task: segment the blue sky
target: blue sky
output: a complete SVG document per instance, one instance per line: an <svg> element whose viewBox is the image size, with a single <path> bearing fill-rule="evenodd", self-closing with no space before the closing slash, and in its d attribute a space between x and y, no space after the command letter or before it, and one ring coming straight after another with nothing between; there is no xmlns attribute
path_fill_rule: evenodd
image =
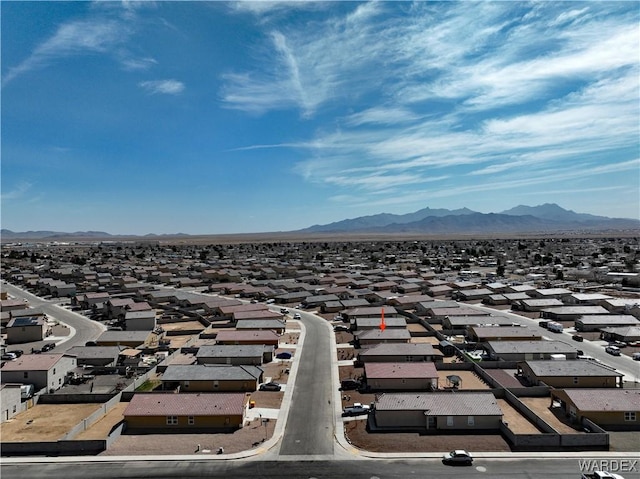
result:
<svg viewBox="0 0 640 479"><path fill-rule="evenodd" d="M176 233L205 234L285 231L381 212L403 214L427 207L499 212L520 204L533 205L552 202L581 213L633 218L640 217L640 53L639 10L637 2L236 2L2 2L1 6L2 227L13 230L104 231L114 234Z"/></svg>

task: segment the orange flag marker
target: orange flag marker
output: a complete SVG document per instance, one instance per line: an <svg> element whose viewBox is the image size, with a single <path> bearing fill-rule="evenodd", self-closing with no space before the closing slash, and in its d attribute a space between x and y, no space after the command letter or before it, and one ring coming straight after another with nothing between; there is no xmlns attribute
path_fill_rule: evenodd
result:
<svg viewBox="0 0 640 479"><path fill-rule="evenodd" d="M380 328L383 332L385 330L386 326L384 316L384 306L381 310L381 317Z"/></svg>

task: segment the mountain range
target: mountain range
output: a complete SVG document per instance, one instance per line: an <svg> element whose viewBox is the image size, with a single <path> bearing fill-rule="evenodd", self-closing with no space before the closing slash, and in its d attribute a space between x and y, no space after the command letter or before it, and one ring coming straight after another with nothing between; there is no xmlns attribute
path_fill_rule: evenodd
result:
<svg viewBox="0 0 640 479"><path fill-rule="evenodd" d="M522 205L497 213L479 213L466 208L453 210L424 208L413 213L399 215L389 214L380 214L349 219L323 225L316 225L297 231L301 233L415 233L438 234L505 233L524 233L574 231L590 232L599 231L640 229L639 219L613 218L580 213L564 209L556 204L548 203L534 207Z"/></svg>
<svg viewBox="0 0 640 479"><path fill-rule="evenodd" d="M289 233L303 234L334 233L346 234L355 233L406 234L447 234L538 233L581 232L586 233L627 230L637 230L640 235L640 219L612 218L581 213L564 209L556 204L548 203L534 207L522 205L497 213L479 213L464 207L456 210L424 208L412 213L402 214L393 214L385 213L348 219L324 225L316 225ZM81 231L70 233L51 231L36 231L18 232L2 229L0 233L1 240L27 239L46 240L101 238L118 238L131 237L135 235L114 235L99 231ZM151 238L174 237L188 237L189 235L180 233L171 235L163 234L150 234L138 237Z"/></svg>

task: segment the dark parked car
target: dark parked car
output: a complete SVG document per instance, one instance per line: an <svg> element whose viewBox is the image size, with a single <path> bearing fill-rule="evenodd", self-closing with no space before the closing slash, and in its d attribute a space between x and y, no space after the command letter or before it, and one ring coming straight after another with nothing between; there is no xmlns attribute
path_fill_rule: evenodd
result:
<svg viewBox="0 0 640 479"><path fill-rule="evenodd" d="M446 464L460 464L471 465L473 461L471 454L464 450L454 450L444 455L442 461Z"/></svg>
<svg viewBox="0 0 640 479"><path fill-rule="evenodd" d="M578 342L582 342L584 340L583 336L582 336L578 334L574 334L572 337L572 339Z"/></svg>
<svg viewBox="0 0 640 479"><path fill-rule="evenodd" d="M333 327L334 331L349 331L349 327L345 325L336 325Z"/></svg>
<svg viewBox="0 0 640 479"><path fill-rule="evenodd" d="M277 354L276 353L276 358L279 359L291 359L292 355L290 352L289 352L284 351Z"/></svg>
<svg viewBox="0 0 640 479"><path fill-rule="evenodd" d="M341 381L341 386L340 390L356 390L362 387L362 382L355 379L345 379Z"/></svg>
<svg viewBox="0 0 640 479"><path fill-rule="evenodd" d="M51 350L55 348L55 343L48 343L44 345L43 346L41 349L42 352L46 352Z"/></svg>
<svg viewBox="0 0 640 479"><path fill-rule="evenodd" d="M259 388L260 391L280 391L281 389L281 385L275 382L268 382L270 383L265 383L260 385Z"/></svg>

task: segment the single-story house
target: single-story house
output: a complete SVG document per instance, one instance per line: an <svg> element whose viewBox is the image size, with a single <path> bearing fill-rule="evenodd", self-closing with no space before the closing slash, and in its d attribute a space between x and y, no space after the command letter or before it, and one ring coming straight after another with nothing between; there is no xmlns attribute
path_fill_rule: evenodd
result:
<svg viewBox="0 0 640 479"><path fill-rule="evenodd" d="M533 330L529 328L521 326L479 326L470 326L467 333L469 340L477 342L500 341L524 341L541 340L542 336Z"/></svg>
<svg viewBox="0 0 640 479"><path fill-rule="evenodd" d="M439 308L433 307L430 309L429 314L432 319L442 321L449 316L490 316L490 313L477 309L466 306L462 306L453 308L449 307L443 307Z"/></svg>
<svg viewBox="0 0 640 479"><path fill-rule="evenodd" d="M284 333L286 327L286 323L278 319L242 319L244 320L239 320L235 326L236 330L240 331L243 330L270 330L280 334Z"/></svg>
<svg viewBox="0 0 640 479"><path fill-rule="evenodd" d="M540 361L526 361L518 363L518 372L529 384L536 385L542 383L555 388L609 388L622 387L622 379L624 375L594 361L584 360L569 360L565 361L544 360Z"/></svg>
<svg viewBox="0 0 640 479"><path fill-rule="evenodd" d="M503 414L493 394L489 392L461 392L396 393L385 393L379 396L375 403L374 410L374 418L377 428L391 430L423 430L441 433L447 431L467 431L472 432L495 431L499 429Z"/></svg>
<svg viewBox="0 0 640 479"><path fill-rule="evenodd" d="M563 302L568 305L601 305L605 300L612 299L612 297L608 295L600 293L574 293L569 296L563 297Z"/></svg>
<svg viewBox="0 0 640 479"><path fill-rule="evenodd" d="M494 292L486 288L479 288L477 289L469 289L459 290L452 293L452 298L457 299L463 301L469 301L473 300L484 299L494 294Z"/></svg>
<svg viewBox="0 0 640 479"><path fill-rule="evenodd" d="M361 331L375 329L379 329L381 324L381 316L375 317L358 317L351 323L351 329L355 331ZM406 329L407 325L406 319L403 317L389 317L388 319L385 315L385 328L395 328Z"/></svg>
<svg viewBox="0 0 640 479"><path fill-rule="evenodd" d="M401 362L442 361L443 355L441 351L434 349L432 345L427 343L381 343L362 350L358 355L358 361L363 363L374 362Z"/></svg>
<svg viewBox="0 0 640 479"><path fill-rule="evenodd" d="M583 316L592 315L607 315L608 311L601 306L564 306L562 307L558 307L541 310L541 318L563 321L577 320Z"/></svg>
<svg viewBox="0 0 640 479"><path fill-rule="evenodd" d="M557 389L551 391L551 402L559 401L567 416L580 423L586 418L600 426L610 429L638 430L640 425L640 389L617 389L603 393L598 389Z"/></svg>
<svg viewBox="0 0 640 479"><path fill-rule="evenodd" d="M203 433L230 432L243 426L249 396L243 393L194 393L174 394L152 393L137 393L132 398L123 413L128 433Z"/></svg>
<svg viewBox="0 0 640 479"><path fill-rule="evenodd" d="M433 391L438 389L438 372L433 362L408 362L367 362L364 366L364 375L367 386L373 390Z"/></svg>
<svg viewBox="0 0 640 479"><path fill-rule="evenodd" d="M181 392L214 392L221 391L226 392L237 391L244 392L256 390L263 377L263 371L261 367L250 365L209 365L200 364L196 365L169 365L160 378L163 390L173 390L179 387Z"/></svg>
<svg viewBox="0 0 640 479"><path fill-rule="evenodd" d="M383 330L377 329L359 331L354 334L354 343L356 347L360 347L382 343L409 343L411 338L410 332L405 329L396 329L392 328Z"/></svg>
<svg viewBox="0 0 640 479"><path fill-rule="evenodd" d="M201 346L196 354L196 359L199 364L219 364L242 365L259 365L273 361L274 347L260 344L257 345L209 345Z"/></svg>
<svg viewBox="0 0 640 479"><path fill-rule="evenodd" d="M72 355L64 353L60 354L41 354L24 354L15 360L6 362L0 370L1 383L12 383L33 384L35 389L38 390L45 388L48 390L56 390L63 386L68 373L77 367L76 357Z"/></svg>
<svg viewBox="0 0 640 479"><path fill-rule="evenodd" d="M535 289L527 293L534 298L547 299L553 298L560 299L570 296L572 293L572 291L565 288L545 288L541 289Z"/></svg>
<svg viewBox="0 0 640 479"><path fill-rule="evenodd" d="M101 334L96 341L97 346L126 346L134 348L144 344L151 335L150 331L122 331L108 330Z"/></svg>
<svg viewBox="0 0 640 479"><path fill-rule="evenodd" d="M429 301L424 301L416 304L415 309L415 313L420 316L433 316L432 309L449 308L456 308L460 307L459 303L455 301L451 300L433 300Z"/></svg>
<svg viewBox="0 0 640 479"><path fill-rule="evenodd" d="M582 316L575 320L575 329L578 331L596 331L604 328L613 327L621 327L640 326L640 321L631 315L617 314L605 314L601 315Z"/></svg>
<svg viewBox="0 0 640 479"><path fill-rule="evenodd" d="M360 307L347 310L342 313L342 316L349 321L354 320L360 317L374 317L381 318L383 310L385 319L396 317L402 317L393 306L386 305L381 307Z"/></svg>
<svg viewBox="0 0 640 479"><path fill-rule="evenodd" d="M544 309L560 307L564 307L564 303L561 300L553 298L547 298L543 299L526 299L518 300L512 303L513 309L518 310L529 312L538 312Z"/></svg>
<svg viewBox="0 0 640 479"><path fill-rule="evenodd" d="M640 326L628 326L626 327L609 327L601 329L601 337L606 340L621 341L625 342L640 341Z"/></svg>
<svg viewBox="0 0 640 479"><path fill-rule="evenodd" d="M67 353L76 356L78 366L84 366L82 365L101 367L110 366L114 366L117 364L119 356L121 352L121 348L117 346L74 346L67 351Z"/></svg>
<svg viewBox="0 0 640 479"><path fill-rule="evenodd" d="M565 342L553 340L536 340L534 341L490 341L485 343L484 347L488 353L490 358L507 361L541 360L550 359L551 355L558 354L566 355L566 359L577 359L577 349Z"/></svg>
<svg viewBox="0 0 640 479"><path fill-rule="evenodd" d="M279 338L278 334L270 330L245 330L241 331L235 330L223 330L218 332L215 339L217 344L241 345L254 344L258 344L269 345L277 347L278 346Z"/></svg>
<svg viewBox="0 0 640 479"><path fill-rule="evenodd" d="M504 316L492 316L482 315L480 316L446 316L442 321L442 329L447 330L464 330L471 326L479 325L482 326L513 326L513 320Z"/></svg>

